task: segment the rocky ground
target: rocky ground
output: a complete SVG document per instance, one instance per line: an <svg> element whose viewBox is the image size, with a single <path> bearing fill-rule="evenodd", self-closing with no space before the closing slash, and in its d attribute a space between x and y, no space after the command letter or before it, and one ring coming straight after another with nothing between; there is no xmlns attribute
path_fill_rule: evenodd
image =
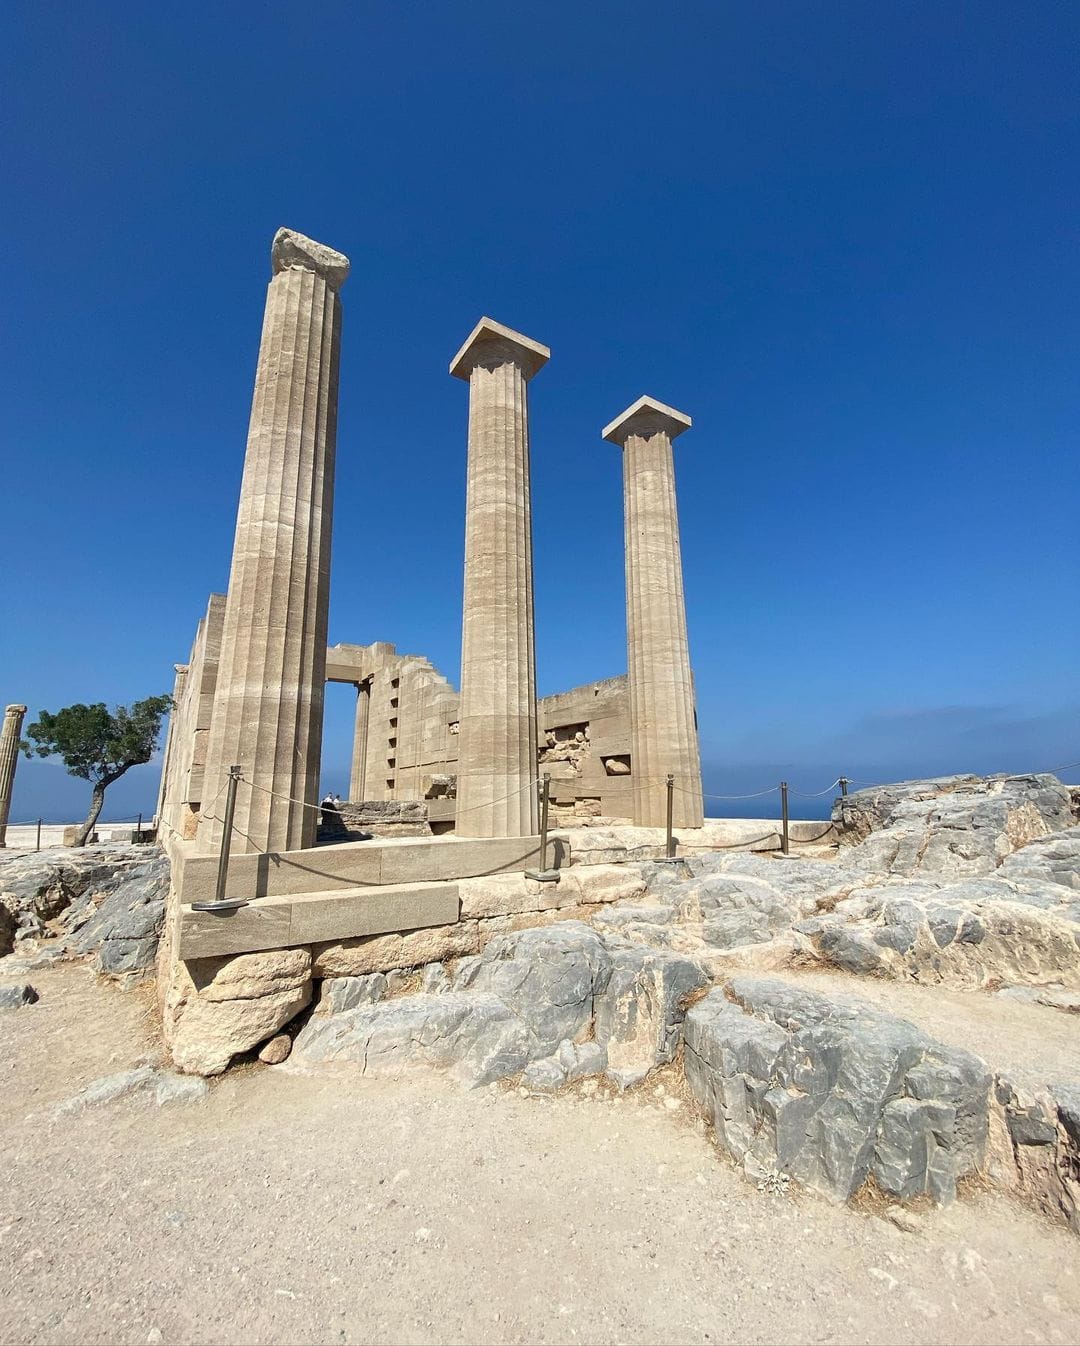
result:
<svg viewBox="0 0 1080 1346"><path fill-rule="evenodd" d="M47 1275L40 1302L19 1273L11 1309L28 1340L78 1340L77 1323L98 1340L470 1340L1075 1340L1080 1319L1070 1277L1079 1267L1080 1155L1080 801L1052 776L910 782L837 800L839 845L811 859L724 852L571 871L564 882L605 888L538 928L507 929L464 956L442 940L443 959L401 971L367 971L362 947L340 967L306 948L208 961L182 1024L210 1027L174 1041L174 1063L203 1075L223 1070L242 1044L262 1051L211 1084L163 1062L147 989L167 881L161 857L136 849L0 862L0 895L12 954L0 961L0 1046L14 1074L4 1102L19 1120L17 1171L61 1173L55 1202L28 1195L47 1232L23 1246L19 1219L3 1235L31 1265L65 1243L59 1266L86 1265L77 1293ZM215 1290L146 1317L151 1293L122 1284L72 1232L101 1218L96 1185L135 1231L125 1248L148 1285L160 1274L161 1238ZM105 1125L114 1144L103 1159L89 1144ZM181 1192L164 1215L151 1198ZM200 1238L180 1237L195 1209ZM48 1318L47 1299L69 1307Z"/></svg>
<svg viewBox="0 0 1080 1346"><path fill-rule="evenodd" d="M628 1092L587 1080L560 1094L521 1096L516 1087L461 1088L436 1072L394 1080L362 1077L352 1068L243 1067L210 1082L206 1094L159 1105L152 1089L72 1108L93 1081L134 1070L159 1051L148 986L122 992L77 963L38 970L39 1003L0 1016L0 1112L7 1153L0 1247L6 1292L0 1301L0 1341L16 1343L637 1342L1073 1342L1080 1319L1080 1245L1067 1231L978 1185L949 1208L892 1222L884 1202L839 1207L803 1190L762 1194L724 1160L682 1096L674 1068Z"/></svg>
<svg viewBox="0 0 1080 1346"><path fill-rule="evenodd" d="M148 845L98 845L79 850L57 847L37 852L0 852L0 956L18 953L23 964L65 957L93 956L96 971L113 977L142 976L154 967L169 881L169 863L160 848ZM11 971L12 964L0 964L0 971Z"/></svg>

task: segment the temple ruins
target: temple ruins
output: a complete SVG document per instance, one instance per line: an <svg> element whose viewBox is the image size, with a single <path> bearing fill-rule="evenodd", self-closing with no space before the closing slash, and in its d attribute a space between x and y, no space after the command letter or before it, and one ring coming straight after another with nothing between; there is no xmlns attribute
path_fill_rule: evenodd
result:
<svg viewBox="0 0 1080 1346"><path fill-rule="evenodd" d="M468 384L467 478L460 689L422 655L401 653L388 641L326 646L343 286L350 266L343 254L286 229L275 235L227 594L211 594L186 663L177 666L159 798L159 833L172 862L174 880L168 925L173 1036L194 1017L191 961L270 949L341 947L374 940L390 950L372 965L408 965L409 943L466 952L480 948L484 918L548 919L582 889L564 880L540 896L523 871L540 860L539 812L544 777L555 829L597 820L663 828L671 780L674 825L684 830L703 827L701 780L679 547L672 446L691 418L645 396L602 432L623 453L628 673L537 699L528 401L530 383L551 357L547 346L484 316L450 362L450 374ZM356 706L348 801L331 830L320 828L319 792L325 683L353 684ZM508 885L490 912L481 911L462 885L503 875ZM226 912L213 902L228 806L232 811ZM556 877L588 868L557 829L552 839Z"/></svg>

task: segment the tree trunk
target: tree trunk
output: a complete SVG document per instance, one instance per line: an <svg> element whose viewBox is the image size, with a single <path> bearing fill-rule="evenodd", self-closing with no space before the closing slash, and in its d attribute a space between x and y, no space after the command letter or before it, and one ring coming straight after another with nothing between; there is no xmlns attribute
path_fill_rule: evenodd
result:
<svg viewBox="0 0 1080 1346"><path fill-rule="evenodd" d="M77 833L74 845L80 847L84 846L96 823L103 806L106 783L98 782L93 785L91 807L86 819Z"/></svg>

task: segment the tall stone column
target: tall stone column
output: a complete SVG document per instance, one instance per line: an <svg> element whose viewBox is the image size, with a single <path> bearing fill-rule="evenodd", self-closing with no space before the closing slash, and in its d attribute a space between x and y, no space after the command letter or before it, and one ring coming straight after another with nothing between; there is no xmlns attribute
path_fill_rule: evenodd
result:
<svg viewBox="0 0 1080 1346"><path fill-rule="evenodd" d="M371 682L369 678L357 683L357 697L349 792L349 802L361 802L365 799L366 777L366 765L370 711L370 696Z"/></svg>
<svg viewBox="0 0 1080 1346"><path fill-rule="evenodd" d="M6 847L6 834L23 722L27 709L26 705L13 704L6 706L0 737L0 848Z"/></svg>
<svg viewBox="0 0 1080 1346"><path fill-rule="evenodd" d="M216 849L220 844L225 785L230 764L239 764L247 781L238 788L232 848L240 852L288 851L315 843L318 794L324 700L341 315L338 291L348 273L349 259L325 246L284 228L275 237L242 483L207 754L198 840L201 849Z"/></svg>
<svg viewBox="0 0 1080 1346"><path fill-rule="evenodd" d="M623 453L628 668L631 708L631 762L635 825L658 827L666 825L666 775L674 775L673 821L677 827L701 827L703 820L700 761L688 645L672 446L673 439L692 425L688 416L650 398L642 397L602 431L604 438L621 446Z"/></svg>
<svg viewBox="0 0 1080 1346"><path fill-rule="evenodd" d="M183 713L184 695L189 668L187 664L174 664L175 677L169 721L162 763L162 767L155 813L155 825L161 830L164 817L166 804L174 802L175 783L173 770L175 741L178 735L177 724Z"/></svg>
<svg viewBox="0 0 1080 1346"><path fill-rule="evenodd" d="M482 319L451 363L450 373L470 383L462 658L456 833L468 837L529 836L538 832L536 690L527 383L551 356L548 348L488 318Z"/></svg>

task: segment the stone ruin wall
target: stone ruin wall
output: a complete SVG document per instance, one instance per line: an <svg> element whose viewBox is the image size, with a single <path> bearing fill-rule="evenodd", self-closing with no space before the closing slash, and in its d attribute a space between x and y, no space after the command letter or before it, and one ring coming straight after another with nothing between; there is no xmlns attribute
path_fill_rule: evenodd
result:
<svg viewBox="0 0 1080 1346"><path fill-rule="evenodd" d="M538 700L538 772L551 774L552 821L563 824L584 816L632 816L629 699L626 675L585 685ZM457 769L458 693L426 659L407 655L372 678L364 796L369 800L412 800L443 797Z"/></svg>
<svg viewBox="0 0 1080 1346"><path fill-rule="evenodd" d="M427 797L438 777L455 774L457 758L458 693L427 659L406 654L373 676L371 683L364 797L368 800L415 800Z"/></svg>
<svg viewBox="0 0 1080 1346"><path fill-rule="evenodd" d="M424 656L397 653L393 644L336 645L328 653L328 679L363 684L357 696L367 697L366 742L361 744L364 802L431 800L431 818L439 830L451 824L452 804L445 805L445 824L439 826L437 801L452 793L457 769L459 693ZM551 823L562 826L593 816L629 818L633 812L628 681L626 675L586 684L538 700L538 772L551 774ZM166 743L159 811L163 826L185 840L193 839L202 800L206 752L221 645L226 596L214 593L198 626L187 665L178 665L173 710Z"/></svg>
<svg viewBox="0 0 1080 1346"><path fill-rule="evenodd" d="M159 822L185 840L194 839L202 800L207 744L220 656L225 607L225 594L210 594L206 613L199 623L187 665L177 665L177 678L164 757L162 787L159 806Z"/></svg>

